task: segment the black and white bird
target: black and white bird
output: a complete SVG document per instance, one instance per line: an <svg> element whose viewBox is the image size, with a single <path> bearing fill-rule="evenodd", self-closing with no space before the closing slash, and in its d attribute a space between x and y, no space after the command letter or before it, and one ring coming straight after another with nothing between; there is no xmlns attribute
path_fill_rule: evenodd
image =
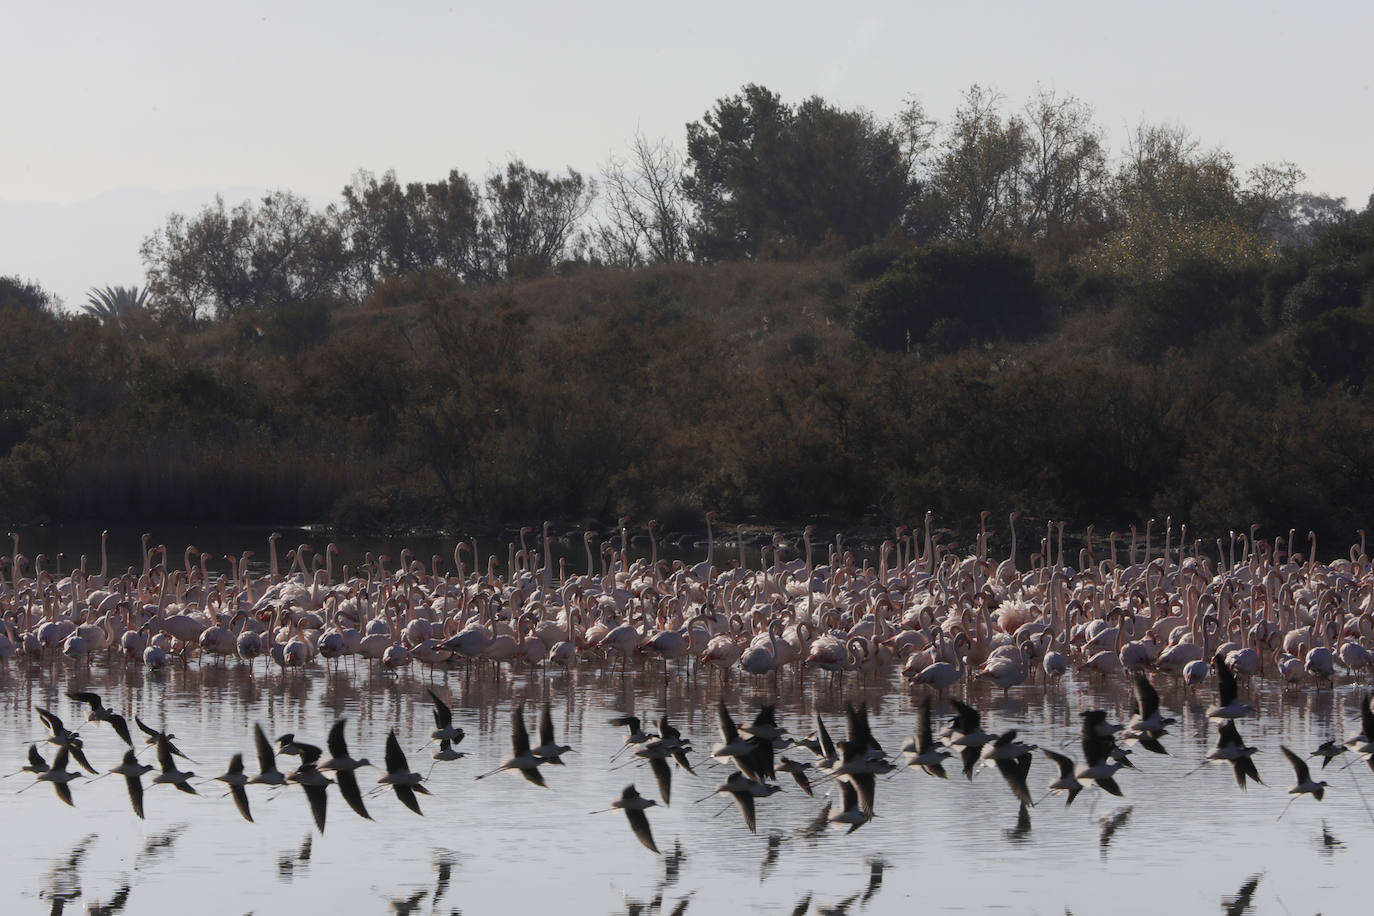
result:
<svg viewBox="0 0 1374 916"><path fill-rule="evenodd" d="M331 757L319 764L319 770L333 770L341 794L352 810L364 819L372 819L365 806L355 773L358 768L372 765L367 758L355 759L349 754L344 733L345 719L341 718L334 723L328 735L327 746Z"/></svg>
<svg viewBox="0 0 1374 916"><path fill-rule="evenodd" d="M137 759L134 751L130 749L125 751L122 763L110 769L110 773L118 774L124 776L132 808L137 817L144 819L142 776L154 769L151 765L140 763Z"/></svg>
<svg viewBox="0 0 1374 916"><path fill-rule="evenodd" d="M1081 744L1086 764L1074 774L1081 783L1093 783L1110 794L1120 797L1123 793L1113 777L1124 764L1116 757L1117 745L1110 732L1104 733L1103 725L1106 721L1106 713L1102 710L1086 710L1081 713L1083 720L1081 735Z"/></svg>
<svg viewBox="0 0 1374 916"><path fill-rule="evenodd" d="M83 743L77 732L67 729L60 718L44 708L34 707L42 723L50 733L47 741L68 752L71 758L89 773L96 773L83 752Z"/></svg>
<svg viewBox="0 0 1374 916"><path fill-rule="evenodd" d="M640 796L633 783L624 789L620 797L612 803L612 808L624 810L635 837L647 848L656 854L661 854L655 843L645 811L649 807L656 806L656 801Z"/></svg>
<svg viewBox="0 0 1374 916"><path fill-rule="evenodd" d="M116 712L111 708L105 707L99 695L92 692L69 692L68 697L73 700L87 704L91 707L86 719L94 723L107 722L111 725L122 740L132 748L133 744L127 722L124 717Z"/></svg>
<svg viewBox="0 0 1374 916"><path fill-rule="evenodd" d="M1067 756L1046 748L1040 748L1045 755L1057 766L1059 775L1056 779L1050 782L1048 788L1052 791L1062 791L1066 793L1066 807L1072 803L1083 787L1075 772L1075 762Z"/></svg>
<svg viewBox="0 0 1374 916"><path fill-rule="evenodd" d="M242 753L237 753L232 756L225 772L213 778L226 784L240 814L248 823L253 821L245 786L249 781L249 777L245 772L243 757Z"/></svg>
<svg viewBox="0 0 1374 916"><path fill-rule="evenodd" d="M1161 716L1159 709L1159 695L1144 673L1137 671L1134 676L1131 710L1132 714L1123 733L1123 739L1135 741L1139 746L1153 753L1162 754L1168 753L1159 740L1167 731L1167 726L1175 723L1175 718Z"/></svg>
<svg viewBox="0 0 1374 916"><path fill-rule="evenodd" d="M314 821L319 831L324 833L327 811L327 786L335 782L322 773L317 764L323 752L316 746L302 742L294 742L302 763L287 776L288 780L301 786L307 797Z"/></svg>
<svg viewBox="0 0 1374 916"><path fill-rule="evenodd" d="M450 707L432 690L427 690L434 704L433 712L435 727L430 733L431 740L440 741L447 740L451 745L456 746L465 738L465 731L460 727L453 726L453 716Z"/></svg>
<svg viewBox="0 0 1374 916"><path fill-rule="evenodd" d="M51 782L56 793L61 800L70 806L74 806L73 798L69 784L73 779L81 778L83 774L76 772L71 772L66 769L69 755L68 748L60 746L48 770L35 776L38 782Z"/></svg>
<svg viewBox="0 0 1374 916"><path fill-rule="evenodd" d="M1225 761L1231 764L1237 783L1244 791L1247 787L1247 777L1262 785L1252 758L1257 749L1246 745L1240 735L1233 719L1227 719L1220 724L1217 743L1205 756L1208 761Z"/></svg>
<svg viewBox="0 0 1374 916"><path fill-rule="evenodd" d="M556 740L550 705L547 701L541 707L538 730L539 745L531 749L530 753L545 763L551 764L562 765L561 755L572 751L571 746L557 744Z"/></svg>
<svg viewBox="0 0 1374 916"><path fill-rule="evenodd" d="M482 779L505 770L517 770L528 781L541 787L547 787L539 768L545 761L531 752L528 732L523 716L524 704L522 700L511 709L511 753L503 759L500 765L491 771L478 775L475 779Z"/></svg>
<svg viewBox="0 0 1374 916"><path fill-rule="evenodd" d="M1287 791L1296 797L1302 794L1312 794L1317 801L1322 800L1327 783L1323 781L1314 781L1311 776L1309 767L1305 761L1285 745L1280 744L1280 749L1293 767L1296 783Z"/></svg>
<svg viewBox="0 0 1374 916"><path fill-rule="evenodd" d="M919 767L929 774L945 780L947 775L943 767L943 761L951 756L950 752L934 742L931 718L931 701L928 696L923 698L918 710L918 718L913 737L904 744L902 750L907 756L906 764L910 767Z"/></svg>
<svg viewBox="0 0 1374 916"><path fill-rule="evenodd" d="M260 772L249 780L249 784L260 784L272 786L281 786L285 784L286 780L285 774L278 769L276 763L276 754L270 742L259 724L255 723L254 728L254 738L256 755Z"/></svg>
<svg viewBox="0 0 1374 916"><path fill-rule="evenodd" d="M1017 731L1013 729L1003 733L992 742L983 746L980 753L983 760L996 766L1014 795L1020 803L1028 807L1034 805L1027 783L1028 772L1032 761L1032 752L1036 747L1016 740Z"/></svg>
<svg viewBox="0 0 1374 916"><path fill-rule="evenodd" d="M957 711L950 723L942 733L949 745L960 753L963 772L967 779L972 780L975 767L980 757L982 746L995 740L996 736L981 729L981 716L977 709L954 698L949 698Z"/></svg>
<svg viewBox="0 0 1374 916"><path fill-rule="evenodd" d="M152 778L151 782L161 784L168 784L185 793L195 795L199 794L194 787L188 781L197 774L193 772L177 770L175 759L175 754L169 736L163 735L157 741L157 756L160 772Z"/></svg>
<svg viewBox="0 0 1374 916"><path fill-rule="evenodd" d="M417 814L423 814L414 793L430 794L422 784L422 778L420 774L410 770L406 758L393 729L389 732L386 744L385 757L386 773L379 777L378 783L391 786L398 798L404 805Z"/></svg>
<svg viewBox="0 0 1374 916"><path fill-rule="evenodd" d="M1254 712L1254 708L1239 701L1237 680L1234 673L1226 662L1222 653L1218 652L1213 659L1213 666L1217 674L1220 705L1207 708L1206 713L1207 718L1233 719L1248 716Z"/></svg>

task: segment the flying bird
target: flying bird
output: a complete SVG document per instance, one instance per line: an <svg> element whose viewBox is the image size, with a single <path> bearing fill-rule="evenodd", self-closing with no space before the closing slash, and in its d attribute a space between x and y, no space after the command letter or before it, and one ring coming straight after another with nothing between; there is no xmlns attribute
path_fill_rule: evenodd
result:
<svg viewBox="0 0 1374 916"><path fill-rule="evenodd" d="M244 762L242 753L236 753L231 758L228 767L224 773L213 778L228 785L230 793L241 816L249 822L253 822L245 787L250 779L244 771Z"/></svg>
<svg viewBox="0 0 1374 916"><path fill-rule="evenodd" d="M367 758L355 759L349 755L344 734L345 719L340 718L331 728L327 741L330 758L319 765L319 770L333 770L342 796L353 811L365 819L372 819L364 804L360 788L357 782L355 771L362 767L371 765Z"/></svg>
<svg viewBox="0 0 1374 916"><path fill-rule="evenodd" d="M92 692L71 692L67 695L72 700L88 704L91 708L86 719L94 723L109 722L122 740L132 748L133 743L126 719L112 709L104 706L100 696Z"/></svg>
<svg viewBox="0 0 1374 916"><path fill-rule="evenodd" d="M122 762L118 766L111 768L109 772L124 776L132 808L137 817L144 819L142 776L154 768L150 765L140 763L137 759L134 751L130 749L125 751Z"/></svg>
<svg viewBox="0 0 1374 916"><path fill-rule="evenodd" d="M431 794L421 783L422 776L410 770L405 756L396 737L394 729L389 732L386 744L385 763L387 772L378 779L379 784L390 785L402 803L416 814L423 814L414 793Z"/></svg>
<svg viewBox="0 0 1374 916"><path fill-rule="evenodd" d="M656 854L661 854L654 841L645 810L657 804L654 800L645 798L640 795L632 783L622 791L621 797L612 803L612 808L624 810L628 821L636 838L648 849Z"/></svg>

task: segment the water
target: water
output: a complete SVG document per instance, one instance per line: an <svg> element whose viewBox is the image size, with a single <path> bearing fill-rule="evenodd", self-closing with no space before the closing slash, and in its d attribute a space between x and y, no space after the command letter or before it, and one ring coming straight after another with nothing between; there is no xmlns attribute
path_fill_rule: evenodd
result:
<svg viewBox="0 0 1374 916"><path fill-rule="evenodd" d="M95 689L113 708L171 730L201 776L217 775L236 751L253 765L252 724L322 744L332 722L345 715L352 754L380 762L387 730L395 728L414 770L429 769L430 686L452 702L468 758L435 765L419 818L388 793L366 799L373 823L353 815L332 788L326 832L314 830L302 790L248 787L256 823L245 823L214 782L193 799L166 786L146 786L146 823L133 815L120 777L74 781L75 809L59 803L51 789L24 773L0 783L6 822L0 845L7 869L0 910L17 913L124 904L123 912L484 914L533 909L563 913L794 913L899 913L922 912L1099 913L1216 912L1275 913L1347 912L1358 908L1374 843L1374 777L1363 762L1343 771L1340 757L1323 774L1332 784L1323 803L1301 797L1280 820L1293 775L1277 747L1281 741L1305 753L1327 738L1356 732L1359 686L1339 686L1334 695L1257 682L1252 700L1262 715L1239 722L1266 785L1239 791L1226 764L1211 764L1186 779L1215 737L1202 716L1210 695L1185 700L1174 687L1160 685L1165 712L1181 719L1164 740L1173 755L1134 754L1140 770L1119 775L1124 799L1088 790L1068 809L1058 797L1046 799L1024 817L997 772L983 769L967 783L952 764L947 783L906 769L878 780L876 819L851 835L814 825L824 806L825 782L810 799L781 776L787 791L758 802L758 834L751 834L725 796L694 804L726 775L704 762L715 733L716 682L674 675L666 681L657 664L627 675L592 667L544 676L408 672L397 679L346 666L285 674L205 663L155 674L119 665L78 673L64 664L0 669L0 742L10 772L23 762L25 742L44 736L32 706L46 706L80 729L91 761L100 771L118 762L122 746L108 725L91 725L64 693L74 688ZM778 681L732 682L723 694L739 721L751 717L757 702L776 695L780 724L805 734L816 711L841 738L846 700L868 700L877 739L894 755L910 732L921 693L895 682L867 686L785 674ZM647 766L611 770L625 733L605 720L628 710L655 717L664 709L697 749L698 777L675 771L672 806L647 811L662 858L639 846L620 811L601 813L630 781L649 798L658 796ZM978 684L967 691L990 731L1018 727L1022 739L1078 756L1077 710L1101 706L1124 719L1128 697L1120 686L1079 683L1016 688L1007 696ZM509 752L508 725L512 703L525 698L531 729L543 697L551 702L559 740L576 748L563 767L545 766L548 790L505 772L474 782ZM1055 773L1038 755L1029 778L1037 799ZM366 792L376 771L359 771Z"/></svg>

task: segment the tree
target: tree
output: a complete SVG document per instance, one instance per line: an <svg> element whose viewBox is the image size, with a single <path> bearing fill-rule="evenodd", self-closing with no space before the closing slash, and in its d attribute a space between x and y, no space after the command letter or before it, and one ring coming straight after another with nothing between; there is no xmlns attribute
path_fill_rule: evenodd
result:
<svg viewBox="0 0 1374 916"><path fill-rule="evenodd" d="M1231 154L1222 149L1203 151L1198 141L1181 125L1137 125L1128 147L1126 158L1116 177L1116 200L1124 218L1128 220L1137 214L1149 212L1169 223L1202 222L1232 220L1237 216L1239 186Z"/></svg>
<svg viewBox="0 0 1374 916"><path fill-rule="evenodd" d="M643 135L636 135L627 159L612 157L602 170L603 213L593 230L596 254L607 263L635 267L647 263L673 263L686 260L689 255L687 238L690 210L679 182L684 160L679 152L663 140L651 144Z"/></svg>
<svg viewBox="0 0 1374 916"><path fill-rule="evenodd" d="M49 314L53 312L55 304L53 297L35 282L22 280L17 276L0 276L0 311L14 310L37 314Z"/></svg>
<svg viewBox="0 0 1374 916"><path fill-rule="evenodd" d="M1018 221L1029 234L1035 237L1062 238L1102 224L1105 214L1108 173L1102 134L1093 122L1091 107L1073 97L1059 98L1051 91L1042 89L1026 106L1025 131L1026 144L1022 167L1023 201L1024 210Z"/></svg>
<svg viewBox="0 0 1374 916"><path fill-rule="evenodd" d="M222 319L247 311L291 303L335 298L344 294L347 261L342 234L333 212L314 213L305 199L288 192L272 192L256 206L247 201L227 211L221 196L190 220L182 214L172 214L162 228L145 240L140 252L148 272L149 285L164 311L183 321L194 322L209 314Z"/></svg>
<svg viewBox="0 0 1374 916"><path fill-rule="evenodd" d="M689 170L683 178L683 189L697 213L690 237L695 255L704 260L751 258L777 251L808 251L833 240L851 248L883 237L898 227L910 194L909 167L900 132L863 111L844 111L814 96L793 109L766 88L751 83L736 96L720 99L701 121L688 124L687 154Z"/></svg>
<svg viewBox="0 0 1374 916"><path fill-rule="evenodd" d="M114 327L127 332L145 321L149 315L149 288L115 286L102 289L92 289L88 295L84 311L108 327Z"/></svg>
<svg viewBox="0 0 1374 916"><path fill-rule="evenodd" d="M932 174L933 187L943 200L949 236L961 239L975 239L986 233L1007 230L1020 225L1025 191L1022 180L1025 161L1030 149L1029 130L1025 121L1013 115L1003 119L1000 112L1001 96L974 84L966 93L964 102L958 109Z"/></svg>
<svg viewBox="0 0 1374 916"><path fill-rule="evenodd" d="M479 191L466 176L453 169L444 181L426 184L414 182L402 186L390 170L379 180L370 173L361 170L343 192L342 220L353 281L359 286L358 295L363 296L382 278L442 268L468 279L479 279L481 201Z"/></svg>
<svg viewBox="0 0 1374 916"><path fill-rule="evenodd" d="M569 168L567 177L555 177L544 171L530 169L524 162L517 159L509 163L504 171L492 174L485 182L485 212L480 223L486 259L483 272L487 279L522 279L549 273L562 261L574 255L572 248L579 223L589 211L596 189L577 172Z"/></svg>

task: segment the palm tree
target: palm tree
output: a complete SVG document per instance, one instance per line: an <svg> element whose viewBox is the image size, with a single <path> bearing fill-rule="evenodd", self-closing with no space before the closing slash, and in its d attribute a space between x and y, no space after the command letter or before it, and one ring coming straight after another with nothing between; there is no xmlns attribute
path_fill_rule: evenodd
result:
<svg viewBox="0 0 1374 916"><path fill-rule="evenodd" d="M149 288L113 286L102 289L94 288L90 291L84 310L98 319L105 325L118 327L122 330L128 330L131 325L141 320L149 314Z"/></svg>

